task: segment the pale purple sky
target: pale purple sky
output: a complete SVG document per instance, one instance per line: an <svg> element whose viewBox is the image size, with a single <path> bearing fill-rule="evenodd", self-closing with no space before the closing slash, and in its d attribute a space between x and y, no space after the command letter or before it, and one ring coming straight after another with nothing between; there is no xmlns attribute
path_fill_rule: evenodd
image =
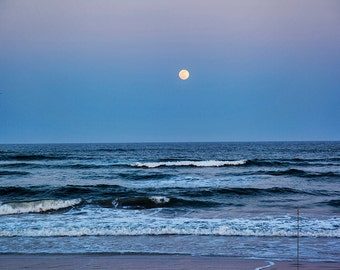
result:
<svg viewBox="0 0 340 270"><path fill-rule="evenodd" d="M33 142L133 142L156 141L227 141L280 140L340 140L340 2L336 0L268 1L196 1L192 0L170 1L132 1L114 0L85 1L1 0L0 5L0 138L0 143ZM182 67L188 69L191 75L188 81L179 81L177 74Z"/></svg>

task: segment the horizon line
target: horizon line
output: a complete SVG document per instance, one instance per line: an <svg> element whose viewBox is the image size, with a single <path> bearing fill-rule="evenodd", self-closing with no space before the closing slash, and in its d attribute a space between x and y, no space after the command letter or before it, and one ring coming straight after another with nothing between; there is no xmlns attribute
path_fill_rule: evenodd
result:
<svg viewBox="0 0 340 270"><path fill-rule="evenodd" d="M217 143L307 143L330 142L340 142L340 140L243 140L237 141L232 140L230 141L154 141L120 142L20 142L0 143L0 145L41 145L56 144L54 145L63 144L191 144L198 143L196 144Z"/></svg>

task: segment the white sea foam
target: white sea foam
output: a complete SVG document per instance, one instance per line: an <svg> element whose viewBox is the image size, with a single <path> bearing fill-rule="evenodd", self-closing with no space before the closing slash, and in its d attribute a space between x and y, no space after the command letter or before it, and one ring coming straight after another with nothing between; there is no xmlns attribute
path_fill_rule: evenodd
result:
<svg viewBox="0 0 340 270"><path fill-rule="evenodd" d="M26 202L20 202L1 204L0 207L0 215L18 214L27 213L35 213L44 212L52 210L56 210L71 207L78 204L83 200L79 199L72 199L70 200L42 200Z"/></svg>
<svg viewBox="0 0 340 270"><path fill-rule="evenodd" d="M146 163L138 162L136 163L132 166L138 167L155 168L165 166L184 166L205 167L214 167L231 166L235 166L242 165L246 164L247 160L224 161L212 160L207 160L205 161L178 161L158 162L144 162Z"/></svg>
<svg viewBox="0 0 340 270"><path fill-rule="evenodd" d="M268 261L267 263L269 264L261 267L255 268L255 270L262 270L273 266L276 264L274 262Z"/></svg>
<svg viewBox="0 0 340 270"><path fill-rule="evenodd" d="M164 196L153 196L149 198L155 203L158 204L162 204L170 202L170 198L168 198Z"/></svg>
<svg viewBox="0 0 340 270"><path fill-rule="evenodd" d="M245 236L268 237L296 237L296 218L287 216L281 217L241 218L221 219L190 218L186 217L176 218L166 218L155 215L145 215L140 211L115 210L105 209L93 211L91 207L83 209L82 215L64 214L61 223L59 215L50 215L48 220L45 216L35 217L33 221L30 216L24 216L22 224L18 226L17 220L8 218L3 220L0 224L0 236L100 236L132 236L155 235L194 235L217 236ZM322 220L305 218L300 223L300 237L325 237L340 238L339 218L334 218Z"/></svg>

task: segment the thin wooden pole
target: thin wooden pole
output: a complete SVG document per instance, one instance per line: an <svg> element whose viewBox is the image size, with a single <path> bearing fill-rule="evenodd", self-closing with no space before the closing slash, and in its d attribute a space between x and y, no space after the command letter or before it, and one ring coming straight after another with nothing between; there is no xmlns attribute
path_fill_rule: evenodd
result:
<svg viewBox="0 0 340 270"><path fill-rule="evenodd" d="M299 247L300 245L300 238L299 240L300 232L300 210L298 207L297 212L297 270L299 270L299 257L300 249L299 251L300 247Z"/></svg>

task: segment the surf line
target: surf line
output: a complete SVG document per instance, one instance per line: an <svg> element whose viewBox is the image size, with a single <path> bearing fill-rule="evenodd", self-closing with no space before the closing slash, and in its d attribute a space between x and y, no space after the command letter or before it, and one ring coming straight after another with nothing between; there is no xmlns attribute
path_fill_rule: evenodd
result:
<svg viewBox="0 0 340 270"><path fill-rule="evenodd" d="M276 264L273 262L267 261L268 264L269 262L269 264L265 266L259 267L253 270L262 270L270 267Z"/></svg>

